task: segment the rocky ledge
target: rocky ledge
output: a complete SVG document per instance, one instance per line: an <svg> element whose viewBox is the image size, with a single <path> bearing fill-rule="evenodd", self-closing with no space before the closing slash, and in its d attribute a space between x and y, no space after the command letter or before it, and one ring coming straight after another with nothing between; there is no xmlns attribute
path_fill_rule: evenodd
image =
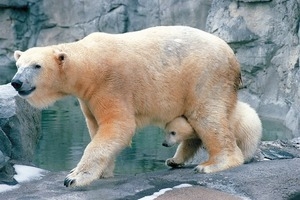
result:
<svg viewBox="0 0 300 200"><path fill-rule="evenodd" d="M18 189L2 193L1 198L6 199L70 199L74 200L79 199L104 199L108 200L117 199L154 199L153 193L168 191L157 198L163 200L170 199L174 200L179 199L246 199L266 200L297 199L300 194L300 138L289 141L262 142L256 161L228 170L221 172L209 174L194 174L192 166L176 169L164 170L155 172L132 175L120 175L113 178L98 180L91 185L83 188L64 188L63 181L67 172L45 172L43 177L39 180L35 181L22 183ZM188 184L188 188L174 189L183 184ZM152 195L152 197L147 196Z"/></svg>
<svg viewBox="0 0 300 200"><path fill-rule="evenodd" d="M28 104L25 100L19 97L14 89L9 83L5 85L0 85L0 154L0 183L12 184L16 184L16 182L13 178L14 170L12 166L14 163L30 164L32 161L35 149L40 136L41 122L41 114L39 110L35 109Z"/></svg>

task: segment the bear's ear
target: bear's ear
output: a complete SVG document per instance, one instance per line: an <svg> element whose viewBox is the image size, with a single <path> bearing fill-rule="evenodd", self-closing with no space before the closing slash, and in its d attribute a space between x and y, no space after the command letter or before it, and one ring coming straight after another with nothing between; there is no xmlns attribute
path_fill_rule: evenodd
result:
<svg viewBox="0 0 300 200"><path fill-rule="evenodd" d="M60 65L64 63L66 59L67 55L66 53L59 50L54 50L54 53L55 57Z"/></svg>
<svg viewBox="0 0 300 200"><path fill-rule="evenodd" d="M17 61L19 59L23 52L18 50L17 49L14 53L14 59Z"/></svg>

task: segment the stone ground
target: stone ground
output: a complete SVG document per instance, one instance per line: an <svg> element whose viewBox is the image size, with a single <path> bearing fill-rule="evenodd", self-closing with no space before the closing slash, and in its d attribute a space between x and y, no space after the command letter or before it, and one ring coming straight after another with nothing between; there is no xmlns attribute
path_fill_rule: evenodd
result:
<svg viewBox="0 0 300 200"><path fill-rule="evenodd" d="M70 199L74 200L81 199L128 200L139 199L152 194L166 188L172 188L181 184L189 184L193 187L174 189L165 193L157 198L158 200L177 199L187 199L191 200L196 199L226 199L230 200L237 199L273 200L290 199L300 199L292 196L300 193L300 158L295 158L291 159L285 159L254 162L221 172L209 174L195 174L192 170L194 166L170 170L166 169L161 171L127 176L123 175L108 179L103 179L95 182L91 185L80 189L76 188L71 189L63 187L63 181L67 172L48 172L41 180L24 183L18 189L6 192L1 194L1 199L33 200L36 199L53 199L58 200L62 199L66 200Z"/></svg>

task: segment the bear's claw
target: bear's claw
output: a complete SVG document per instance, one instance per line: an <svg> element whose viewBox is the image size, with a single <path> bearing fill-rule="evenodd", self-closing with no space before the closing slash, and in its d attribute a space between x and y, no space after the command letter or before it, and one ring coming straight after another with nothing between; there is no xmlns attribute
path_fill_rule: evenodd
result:
<svg viewBox="0 0 300 200"><path fill-rule="evenodd" d="M77 168L72 168L74 169L70 170L69 174L73 173L76 169Z"/></svg>
<svg viewBox="0 0 300 200"><path fill-rule="evenodd" d="M68 187L72 186L75 182L75 179L73 179L66 177L64 181L64 186Z"/></svg>

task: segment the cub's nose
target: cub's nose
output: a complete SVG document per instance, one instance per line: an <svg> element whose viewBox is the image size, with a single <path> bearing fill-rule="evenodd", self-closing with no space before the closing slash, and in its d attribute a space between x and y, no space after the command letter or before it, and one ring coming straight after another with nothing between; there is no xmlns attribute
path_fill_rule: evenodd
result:
<svg viewBox="0 0 300 200"><path fill-rule="evenodd" d="M18 79L16 80L13 79L11 82L11 85L17 90L19 90L22 86L23 82L22 82L19 80Z"/></svg>
<svg viewBox="0 0 300 200"><path fill-rule="evenodd" d="M169 144L168 146L167 142L164 141L162 144L162 146L169 147Z"/></svg>

